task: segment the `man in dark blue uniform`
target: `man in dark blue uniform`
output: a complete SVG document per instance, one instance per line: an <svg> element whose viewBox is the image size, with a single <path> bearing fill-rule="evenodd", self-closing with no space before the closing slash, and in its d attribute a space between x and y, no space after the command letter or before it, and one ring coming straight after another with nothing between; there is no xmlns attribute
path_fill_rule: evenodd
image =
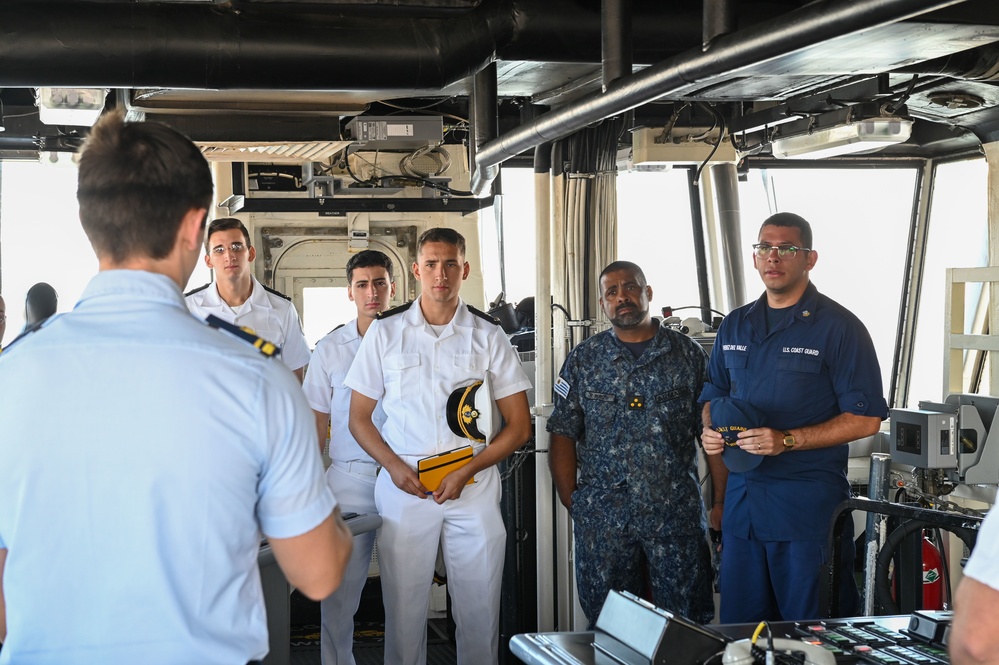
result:
<svg viewBox="0 0 999 665"><path fill-rule="evenodd" d="M780 212L764 221L752 256L767 290L758 301L734 310L721 324L709 363L709 378L699 398L704 404L702 441L706 454L719 455L725 447L721 434L712 429L710 401L726 396L750 403L766 415L766 425L741 432L737 444L743 451L763 457L761 464L747 471L729 473L726 491L720 585L721 597L720 620L728 623L819 618L819 566L828 560L827 540L833 509L850 494L846 473L849 448L843 444L876 433L887 414L879 365L868 331L856 316L815 289L808 277L817 260L809 223L798 215ZM853 576L852 522L848 520L844 540L841 609L850 616L860 608Z"/></svg>
<svg viewBox="0 0 999 665"><path fill-rule="evenodd" d="M695 342L652 321L648 310L652 291L640 266L619 260L606 267L600 275L601 305L613 327L580 343L566 359L555 387L555 408L546 427L551 433L550 465L560 500L571 512L574 525L576 573L580 604L592 626L610 590L625 590L641 596L644 587L642 557L646 560L655 604L704 624L713 618L712 575L704 509L698 486L696 436L699 425L698 395L705 379L705 353ZM723 485L719 485L714 520L719 520ZM716 456L712 465L723 471L723 466Z"/></svg>

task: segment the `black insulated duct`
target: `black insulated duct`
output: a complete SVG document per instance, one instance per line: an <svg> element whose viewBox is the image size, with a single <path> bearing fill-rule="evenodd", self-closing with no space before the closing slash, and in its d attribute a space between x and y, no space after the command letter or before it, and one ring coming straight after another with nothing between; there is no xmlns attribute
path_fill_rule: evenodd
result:
<svg viewBox="0 0 999 665"><path fill-rule="evenodd" d="M705 0L703 4L703 33L702 50L707 51L714 40L718 37L733 32L736 28L736 0Z"/></svg>
<svg viewBox="0 0 999 665"><path fill-rule="evenodd" d="M602 58L601 12L596 3L576 0L433 0L399 3L355 1L340 2L134 2L6 0L0 4L0 87L174 88L200 90L401 91L438 91L470 76L494 60L600 64ZM700 5L689 7L677 2L639 2L630 19L621 15L621 30L631 35L634 62L648 65L699 44L703 35ZM745 15L767 22L789 5L760 1L743 5Z"/></svg>
<svg viewBox="0 0 999 665"><path fill-rule="evenodd" d="M571 104L548 113L482 146L477 154L472 177L472 191L480 196L489 188L492 169L506 160L543 142L557 140L591 124L678 91L688 85L789 54L812 45L876 26L897 22L937 9L960 3L965 0L828 0L809 4L763 25L758 25L718 38L706 54L699 48L681 54L616 81L606 93L591 94Z"/></svg>
<svg viewBox="0 0 999 665"><path fill-rule="evenodd" d="M493 62L474 76L471 109L471 122L473 137L470 147L470 162L474 162L474 157L478 147L496 138L498 134L498 99L497 66Z"/></svg>
<svg viewBox="0 0 999 665"><path fill-rule="evenodd" d="M513 29L512 0L501 0L469 12L445 18L400 17L389 13L374 21L369 17L317 12L313 4L308 12L290 13L287 6L265 4L238 11L227 5L170 3L40 2L30 0L0 3L0 62L0 87L87 87L132 88L148 87L220 90L314 90L439 89L470 76L491 61L499 43L509 42Z"/></svg>
<svg viewBox="0 0 999 665"><path fill-rule="evenodd" d="M632 15L632 5L631 0L602 0L602 88L605 92L613 81L632 73L632 48L631 37Z"/></svg>

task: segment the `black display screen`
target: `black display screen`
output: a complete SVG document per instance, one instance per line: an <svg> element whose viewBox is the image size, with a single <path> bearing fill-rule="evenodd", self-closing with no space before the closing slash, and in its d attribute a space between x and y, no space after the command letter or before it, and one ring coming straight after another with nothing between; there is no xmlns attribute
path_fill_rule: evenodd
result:
<svg viewBox="0 0 999 665"><path fill-rule="evenodd" d="M919 424L903 423L900 422L896 424L896 434L895 447L899 451L916 455L920 455L922 451L922 435L923 429Z"/></svg>

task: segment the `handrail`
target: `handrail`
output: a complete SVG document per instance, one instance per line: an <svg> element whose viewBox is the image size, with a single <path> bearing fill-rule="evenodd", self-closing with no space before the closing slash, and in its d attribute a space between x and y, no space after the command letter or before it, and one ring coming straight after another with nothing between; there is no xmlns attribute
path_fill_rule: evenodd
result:
<svg viewBox="0 0 999 665"><path fill-rule="evenodd" d="M947 530L961 530L977 532L984 518L959 513L947 512L885 501L877 501L861 497L856 497L844 501L835 508L830 525L828 540L829 562L825 571L826 585L819 584L819 608L826 608L825 616L819 618L836 617L840 615L839 593L840 575L839 569L843 527L852 510L859 510L912 520L917 520L936 525Z"/></svg>

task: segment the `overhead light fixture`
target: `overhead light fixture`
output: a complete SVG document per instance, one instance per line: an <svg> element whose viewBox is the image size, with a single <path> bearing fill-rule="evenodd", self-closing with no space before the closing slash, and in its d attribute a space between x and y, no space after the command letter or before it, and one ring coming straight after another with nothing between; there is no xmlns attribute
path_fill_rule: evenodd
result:
<svg viewBox="0 0 999 665"><path fill-rule="evenodd" d="M904 142L910 138L913 124L912 120L893 116L884 116L860 119L842 124L810 131L806 133L783 137L775 137L771 144L773 157L783 159L817 159L877 150L892 145Z"/></svg>
<svg viewBox="0 0 999 665"><path fill-rule="evenodd" d="M39 118L43 124L52 125L92 126L103 111L108 90L104 88L37 88L36 93L36 104L39 110Z"/></svg>

